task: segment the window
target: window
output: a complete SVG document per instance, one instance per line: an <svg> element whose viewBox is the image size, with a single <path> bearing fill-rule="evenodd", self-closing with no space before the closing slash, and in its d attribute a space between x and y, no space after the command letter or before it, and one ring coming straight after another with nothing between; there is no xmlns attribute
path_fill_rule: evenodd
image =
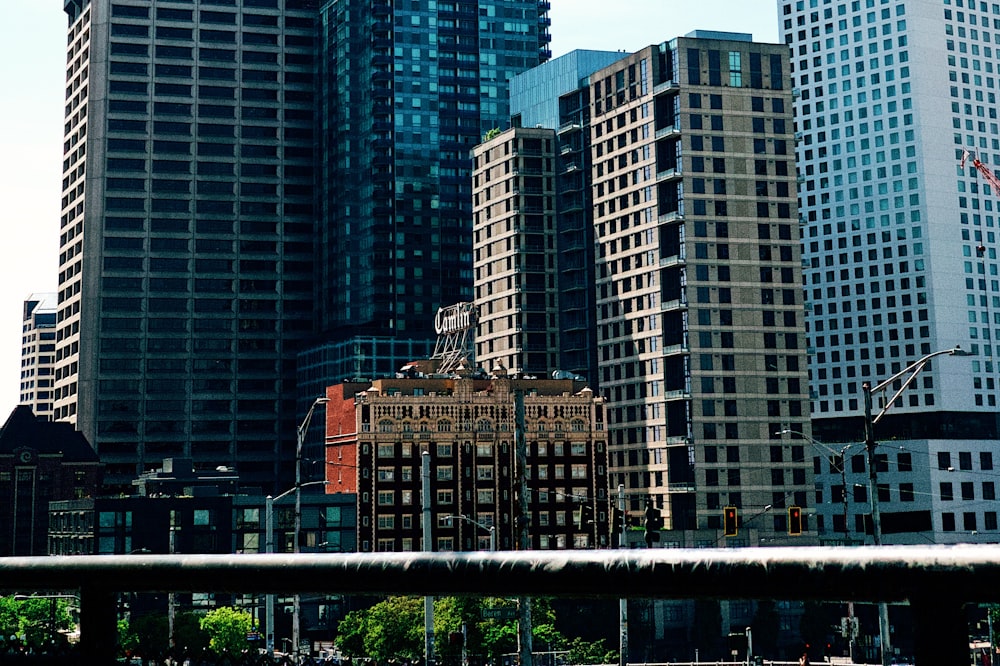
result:
<svg viewBox="0 0 1000 666"><path fill-rule="evenodd" d="M937 452L938 468L940 470L948 470L951 466L951 457L949 452Z"/></svg>
<svg viewBox="0 0 1000 666"><path fill-rule="evenodd" d="M952 483L948 482L941 482L939 485L939 496L942 501L952 501L954 498Z"/></svg>
<svg viewBox="0 0 1000 666"><path fill-rule="evenodd" d="M972 470L972 456L971 452L959 452L959 468L962 470Z"/></svg>
<svg viewBox="0 0 1000 666"><path fill-rule="evenodd" d="M953 513L942 513L942 527L943 531L947 531L954 532L956 528L955 527L955 517Z"/></svg>
<svg viewBox="0 0 1000 666"><path fill-rule="evenodd" d="M453 502L453 490L437 490L437 505L451 505Z"/></svg>
<svg viewBox="0 0 1000 666"><path fill-rule="evenodd" d="M992 452L985 451L980 453L980 463L981 469L985 471L989 470L993 470L993 465Z"/></svg>

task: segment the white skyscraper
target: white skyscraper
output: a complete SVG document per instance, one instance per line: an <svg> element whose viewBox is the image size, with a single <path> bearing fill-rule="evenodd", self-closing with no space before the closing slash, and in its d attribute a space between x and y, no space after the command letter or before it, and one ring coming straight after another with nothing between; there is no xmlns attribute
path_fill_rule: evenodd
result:
<svg viewBox="0 0 1000 666"><path fill-rule="evenodd" d="M998 540L992 465L998 438L996 339L1000 334L1000 280L997 273L997 230L1000 195L963 155L967 150L990 168L1000 162L995 55L1000 57L1000 4L959 0L803 0L777 3L784 37L792 50L798 169L814 437L836 449L863 439L863 381L878 385L927 355L960 346L970 357L939 356L924 366L875 428L880 464L879 494L886 542ZM843 501L844 483L834 457L815 447L821 464L817 504L830 512L818 527L862 537L870 499L862 486ZM875 416L912 374L905 373L874 403ZM864 445L850 448L847 455L863 455ZM863 460L848 460L852 473Z"/></svg>

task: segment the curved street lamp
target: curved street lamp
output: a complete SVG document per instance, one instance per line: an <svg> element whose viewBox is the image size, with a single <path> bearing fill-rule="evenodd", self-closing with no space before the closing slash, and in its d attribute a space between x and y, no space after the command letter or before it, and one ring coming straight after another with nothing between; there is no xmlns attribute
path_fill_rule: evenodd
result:
<svg viewBox="0 0 1000 666"><path fill-rule="evenodd" d="M302 469L302 452L305 439L316 406L330 402L329 398L321 396L316 398L310 406L302 422L297 428L295 470L295 486L275 497L267 496L265 500L266 552L273 553L273 503L290 494L295 493L293 552L300 553L301 513L301 487L315 485L326 485L326 481L315 481L303 483L301 479ZM273 655L274 647L274 594L269 594L266 598L266 614L267 618L266 637L266 650L269 655ZM293 597L292 638L292 651L296 656L299 650L300 628L300 596L297 592Z"/></svg>
<svg viewBox="0 0 1000 666"><path fill-rule="evenodd" d="M868 381L862 384L864 408L865 442L869 472L869 491L871 507L872 529L874 545L878 546L882 545L882 539L877 480L876 450L877 444L874 434L874 426L886 413L905 390L909 387L931 359L941 355L970 356L957 345L956 347L929 353L887 379L873 386ZM890 666L891 648L889 631L888 608L886 602L879 602L879 616L881 651L881 659L883 666ZM892 383L908 375L900 387L884 405L876 416L872 415L872 394L885 392Z"/></svg>
<svg viewBox="0 0 1000 666"><path fill-rule="evenodd" d="M459 514L452 515L443 516L446 520L458 519L465 521L489 532L490 551L495 553L497 544L496 539L496 529L495 525L487 525L472 519L467 516Z"/></svg>

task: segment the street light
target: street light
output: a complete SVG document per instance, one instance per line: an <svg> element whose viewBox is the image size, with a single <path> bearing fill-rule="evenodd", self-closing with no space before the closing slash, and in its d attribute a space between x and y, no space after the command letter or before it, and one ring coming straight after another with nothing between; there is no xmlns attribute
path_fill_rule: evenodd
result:
<svg viewBox="0 0 1000 666"><path fill-rule="evenodd" d="M457 519L463 520L480 528L488 531L489 534L490 552L496 552L496 529L495 525L488 525L474 520L464 515L457 514L455 515L448 515L444 518L448 520Z"/></svg>
<svg viewBox="0 0 1000 666"><path fill-rule="evenodd" d="M274 497L268 495L265 499L265 553L270 554L274 553L274 522L273 503L291 494L301 487L316 485L326 485L328 481L311 481L296 486L285 491ZM274 594L267 594L265 601L266 631L266 648L269 655L273 657L274 645Z"/></svg>
<svg viewBox="0 0 1000 666"><path fill-rule="evenodd" d="M846 478L846 453L856 443L849 443L842 447L839 451L803 432L789 428L785 428L775 433L776 435L791 434L796 435L804 439L816 448L821 449L840 458L840 472L842 479L843 495L842 499L843 503L844 533L845 545L849 545L850 541L849 535L850 531L848 523L849 513L849 509Z"/></svg>
<svg viewBox="0 0 1000 666"><path fill-rule="evenodd" d="M295 486L273 498L268 495L265 501L266 547L267 553L273 553L273 502L294 492L295 496L293 547L293 553L300 553L301 513L301 488L310 485L326 484L326 481L302 483L301 476L303 444L314 412L317 406L329 402L330 398L319 396L312 402L302 422L297 428L295 470ZM269 594L266 599L267 630L266 647L269 655L273 655L274 645L274 594ZM300 627L300 595L296 592L293 596L292 641L292 652L297 656L299 649Z"/></svg>
<svg viewBox="0 0 1000 666"><path fill-rule="evenodd" d="M882 539L877 480L876 449L877 443L874 436L874 426L891 407L899 397L911 384L932 358L943 355L967 356L971 354L957 346L950 349L936 351L928 354L873 387L868 381L863 383L865 442L869 472L869 491L871 506L872 530L874 544L879 547L882 543ZM891 649L889 632L888 607L885 602L879 602L879 615L881 650L881 659L883 666L889 666ZM900 387L884 405L876 416L872 416L872 394L885 392L890 385L908 374Z"/></svg>
<svg viewBox="0 0 1000 666"><path fill-rule="evenodd" d="M300 553L301 511L301 492L302 452L306 434L315 409L318 405L328 403L330 399L322 396L316 398L310 406L302 422L298 427L297 432L296 459L295 471L296 475L295 486L294 538L293 553ZM293 597L292 638L293 642L293 655L298 655L300 636L300 595L296 592Z"/></svg>

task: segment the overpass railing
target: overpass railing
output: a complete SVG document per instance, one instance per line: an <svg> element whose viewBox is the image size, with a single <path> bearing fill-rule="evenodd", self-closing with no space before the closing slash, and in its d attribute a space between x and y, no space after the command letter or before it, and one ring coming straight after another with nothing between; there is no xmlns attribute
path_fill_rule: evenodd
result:
<svg viewBox="0 0 1000 666"><path fill-rule="evenodd" d="M117 594L124 592L214 592L291 594L295 593L524 596L697 599L757 599L908 603L911 607L915 633L915 660L922 665L968 664L968 635L963 604L1000 602L1000 545L921 546L604 550L356 554L114 555L0 558L0 592L78 591L80 598L80 650L85 663L113 663L116 653Z"/></svg>

